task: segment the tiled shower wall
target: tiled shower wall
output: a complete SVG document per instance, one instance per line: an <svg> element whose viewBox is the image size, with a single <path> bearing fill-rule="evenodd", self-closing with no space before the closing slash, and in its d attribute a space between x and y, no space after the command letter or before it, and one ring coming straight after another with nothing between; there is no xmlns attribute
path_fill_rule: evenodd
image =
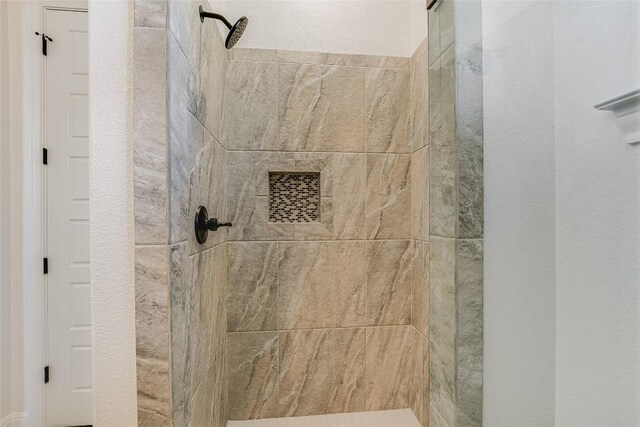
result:
<svg viewBox="0 0 640 427"><path fill-rule="evenodd" d="M411 59L281 51L234 50L228 58L216 26L199 23L196 1L135 1L134 64L134 164L136 232L136 321L138 364L138 412L140 425L224 425L227 418L239 419L411 407L424 426L428 419L428 334L429 304L428 181L427 56L424 44ZM303 224L269 222L269 171L319 173L320 221ZM211 233L206 245L196 245L192 233L193 214L200 203L221 220L233 220L234 228Z"/></svg>
<svg viewBox="0 0 640 427"><path fill-rule="evenodd" d="M227 314L229 418L240 419L294 416L410 407L426 425L427 348L428 288L426 264L428 249L426 120L418 116L426 113L426 45L412 59L283 51L233 49L227 67L223 139L228 151L227 179L228 210L235 227L229 229ZM269 222L269 172L294 172L319 173L320 218L318 222ZM412 210L412 195L417 199Z"/></svg>
<svg viewBox="0 0 640 427"><path fill-rule="evenodd" d="M226 391L225 387L226 327L225 296L227 273L226 228L210 234L207 244L197 246L193 233L193 216L198 205L206 206L211 216L226 219L226 150L222 143L221 126L227 53L216 25L201 25L198 15L198 1L135 0L133 117L136 245L136 313L138 400L139 425L209 426L222 427L226 422Z"/></svg>
<svg viewBox="0 0 640 427"><path fill-rule="evenodd" d="M138 413L139 424L146 426L168 425L171 419L169 321L169 254L168 189L166 97L167 86L166 69L166 46L165 9L163 5L145 1L136 0L133 40L133 135L134 144L133 161L134 185L136 332Z"/></svg>
<svg viewBox="0 0 640 427"><path fill-rule="evenodd" d="M483 322L483 181L482 74L481 35L481 3L474 1L441 0L435 9L429 12L429 44L430 154L430 324L430 426L481 426L482 420Z"/></svg>
<svg viewBox="0 0 640 427"><path fill-rule="evenodd" d="M174 426L203 426L224 427L227 417L227 406L225 384L226 333L227 228L210 233L206 243L199 246L195 240L193 224L196 209L200 204L206 207L210 216L226 222L226 166L227 154L222 133L222 113L226 64L226 53L223 40L215 23L211 21L200 23L197 1L169 0L168 4L168 83L170 231L171 341L172 422ZM204 9L209 9L208 2L203 2Z"/></svg>

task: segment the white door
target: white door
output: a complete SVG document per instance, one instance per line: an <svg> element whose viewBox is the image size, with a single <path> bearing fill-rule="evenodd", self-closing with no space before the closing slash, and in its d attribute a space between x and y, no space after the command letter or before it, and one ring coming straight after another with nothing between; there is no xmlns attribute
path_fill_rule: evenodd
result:
<svg viewBox="0 0 640 427"><path fill-rule="evenodd" d="M89 237L88 56L87 12L56 10L45 10L45 33L54 40L48 43L48 53L45 59L45 143L48 160L44 167L46 179L46 256L48 260L47 289L47 362L49 369L49 381L46 385L47 426L71 426L92 424L92 389Z"/></svg>

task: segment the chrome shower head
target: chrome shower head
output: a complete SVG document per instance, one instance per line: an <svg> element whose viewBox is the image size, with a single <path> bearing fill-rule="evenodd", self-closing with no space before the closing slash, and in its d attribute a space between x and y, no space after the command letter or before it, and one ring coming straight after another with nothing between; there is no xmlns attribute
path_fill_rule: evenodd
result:
<svg viewBox="0 0 640 427"><path fill-rule="evenodd" d="M243 34L247 26L248 22L248 18L244 16L239 19L234 25L231 25L229 21L225 17L221 15L216 13L208 12L204 11L201 4L199 7L199 13L201 22L204 22L204 18L210 18L217 19L223 22L229 30L225 43L225 47L230 50L239 40Z"/></svg>

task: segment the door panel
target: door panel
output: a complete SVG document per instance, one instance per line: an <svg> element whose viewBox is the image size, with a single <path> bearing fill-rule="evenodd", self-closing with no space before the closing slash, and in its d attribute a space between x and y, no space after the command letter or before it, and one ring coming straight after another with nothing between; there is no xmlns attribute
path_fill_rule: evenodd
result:
<svg viewBox="0 0 640 427"><path fill-rule="evenodd" d="M45 33L54 40L48 45L48 54L45 58L45 144L48 151L48 164L45 168L46 184L46 255L49 259L49 271L47 277L47 362L50 367L50 381L47 385L47 426L91 425L92 398L90 278L89 249L88 87L88 49L87 16L85 12L54 10L45 10Z"/></svg>

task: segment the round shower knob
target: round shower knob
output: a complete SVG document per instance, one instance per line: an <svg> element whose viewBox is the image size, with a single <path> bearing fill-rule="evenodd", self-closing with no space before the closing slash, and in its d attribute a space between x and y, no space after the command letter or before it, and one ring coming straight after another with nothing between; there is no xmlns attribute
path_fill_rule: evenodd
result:
<svg viewBox="0 0 640 427"><path fill-rule="evenodd" d="M205 243L207 239L209 231L215 231L222 227L229 227L233 226L231 222L219 222L217 218L209 218L207 210L204 206L199 206L196 211L194 222L194 225L196 240L199 244Z"/></svg>

